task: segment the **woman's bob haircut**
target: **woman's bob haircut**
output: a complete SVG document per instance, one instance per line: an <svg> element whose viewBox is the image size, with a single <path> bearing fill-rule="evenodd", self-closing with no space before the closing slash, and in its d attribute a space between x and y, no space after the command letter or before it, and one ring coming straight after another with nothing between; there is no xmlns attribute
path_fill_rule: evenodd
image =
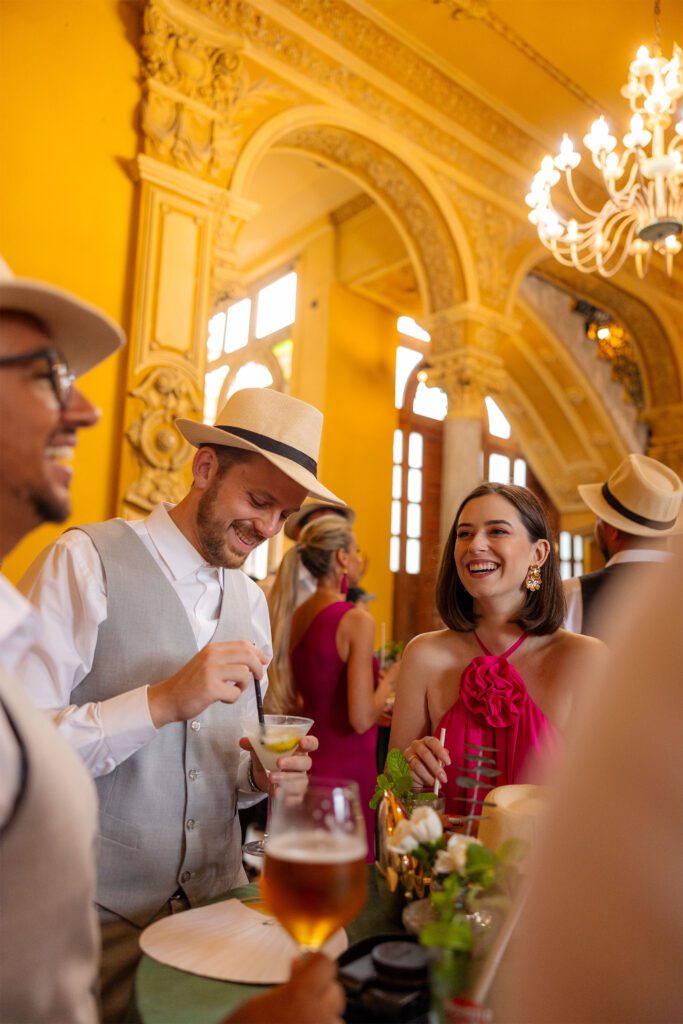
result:
<svg viewBox="0 0 683 1024"><path fill-rule="evenodd" d="M542 582L539 591L525 590L526 599L518 617L513 621L531 635L545 635L555 632L562 624L565 613L565 603L556 548L543 507L531 491L521 486L493 483L483 483L470 492L458 509L443 552L436 588L436 602L438 611L446 626L454 631L465 632L475 630L476 618L473 606L473 600L458 575L455 563L454 551L458 526L463 509L470 501L492 494L500 495L516 509L531 542L544 539L550 543L549 556L540 568Z"/></svg>

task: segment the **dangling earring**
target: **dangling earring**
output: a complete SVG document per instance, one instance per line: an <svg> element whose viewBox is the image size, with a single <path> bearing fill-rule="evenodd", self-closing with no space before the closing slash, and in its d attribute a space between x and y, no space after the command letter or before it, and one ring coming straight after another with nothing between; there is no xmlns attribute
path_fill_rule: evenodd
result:
<svg viewBox="0 0 683 1024"><path fill-rule="evenodd" d="M538 564L532 563L529 568L526 576L525 583L527 590L534 592L539 590L541 588L542 580L540 570Z"/></svg>
<svg viewBox="0 0 683 1024"><path fill-rule="evenodd" d="M342 576L340 588L342 595L346 595L348 591L348 578L346 570Z"/></svg>

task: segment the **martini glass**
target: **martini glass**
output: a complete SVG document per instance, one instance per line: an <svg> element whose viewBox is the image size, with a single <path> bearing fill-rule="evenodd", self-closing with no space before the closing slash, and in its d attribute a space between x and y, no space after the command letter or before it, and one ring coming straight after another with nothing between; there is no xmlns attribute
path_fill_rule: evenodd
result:
<svg viewBox="0 0 683 1024"><path fill-rule="evenodd" d="M270 803L273 790L270 778L271 773L277 770L277 762L280 757L294 753L302 737L308 733L313 723L312 719L303 717L265 714L264 724L257 719L243 721L242 727L244 734L249 740L255 753L268 777L268 797ZM243 848L244 852L258 856L264 856L268 836L270 813L270 804L263 838L245 844Z"/></svg>

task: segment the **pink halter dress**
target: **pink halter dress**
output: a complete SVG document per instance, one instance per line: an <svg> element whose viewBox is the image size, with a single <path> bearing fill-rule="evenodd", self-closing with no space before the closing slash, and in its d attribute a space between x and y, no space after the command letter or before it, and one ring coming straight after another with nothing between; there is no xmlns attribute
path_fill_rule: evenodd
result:
<svg viewBox="0 0 683 1024"><path fill-rule="evenodd" d="M446 730L444 745L451 756L451 765L445 769L449 779L441 791L445 794L447 813L455 815L481 812L481 802L490 788L509 784L536 781L524 772L530 754L546 751L557 744L559 733L528 694L524 681L508 659L527 638L526 632L500 656L491 655L475 632L474 636L484 655L473 658L462 672L458 697L437 726L433 734L439 738L442 729ZM488 776L482 780L489 785L479 792L475 811L465 800L474 796L474 792L460 786L456 779L472 775L472 766L468 758L472 753L469 744L487 748L483 755L496 762L485 766L498 772L497 776Z"/></svg>

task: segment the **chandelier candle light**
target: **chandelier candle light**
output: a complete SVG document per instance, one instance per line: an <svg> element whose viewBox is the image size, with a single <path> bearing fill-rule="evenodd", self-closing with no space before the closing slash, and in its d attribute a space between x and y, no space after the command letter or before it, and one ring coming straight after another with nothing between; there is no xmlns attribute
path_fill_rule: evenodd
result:
<svg viewBox="0 0 683 1024"><path fill-rule="evenodd" d="M580 200L571 175L582 159L565 133L557 157L545 156L525 201L531 208L529 219L537 228L540 239L560 263L587 273L596 272L607 278L617 273L631 254L640 278L647 272L652 250L664 256L667 274L672 275L674 257L683 249L683 113L675 110L683 91L683 52L675 43L673 57L666 61L657 45L658 54L652 57L643 45L630 65L629 81L620 91L628 99L633 112L629 131L623 137L623 151L620 155L615 148L617 141L603 115L599 117L583 140L601 177L609 197L600 211L592 210ZM572 200L588 220L566 219L552 204L551 191L563 175ZM668 142L667 130L678 117ZM655 10L658 39L658 1Z"/></svg>

